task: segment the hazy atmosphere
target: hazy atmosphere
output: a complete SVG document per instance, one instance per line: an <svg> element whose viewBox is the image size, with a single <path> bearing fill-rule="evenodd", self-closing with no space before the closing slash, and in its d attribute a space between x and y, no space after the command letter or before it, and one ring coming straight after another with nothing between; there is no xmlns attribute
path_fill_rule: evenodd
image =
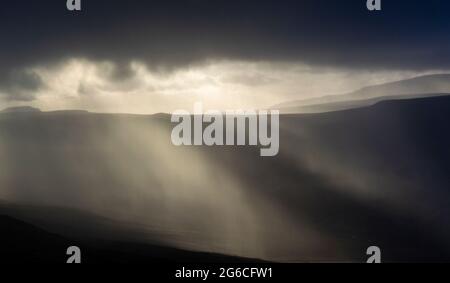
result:
<svg viewBox="0 0 450 283"><path fill-rule="evenodd" d="M366 249L373 245L383 250L383 262L450 262L450 158L448 125L450 112L450 1L405 1L383 0L382 11L368 11L365 0L328 1L324 0L172 0L156 1L82 0L82 11L68 11L65 0L3 2L0 9L0 226L0 252L6 260L36 262L66 262L66 247L76 245L83 251L83 262L276 262L366 262ZM270 132L276 143L276 155L260 156L261 141L251 144L251 129L242 135L243 142L235 144L235 131L218 127L214 136L232 134L233 143L175 144L173 138L173 110L184 109L192 113L195 102L201 102L205 110L274 109ZM196 129L201 140L208 120ZM261 133L262 121L247 126Z"/></svg>

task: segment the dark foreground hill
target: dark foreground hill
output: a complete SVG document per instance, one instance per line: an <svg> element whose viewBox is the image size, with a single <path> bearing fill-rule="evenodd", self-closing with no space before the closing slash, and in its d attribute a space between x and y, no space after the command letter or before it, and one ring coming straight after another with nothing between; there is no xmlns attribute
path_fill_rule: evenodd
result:
<svg viewBox="0 0 450 283"><path fill-rule="evenodd" d="M30 224L5 215L0 215L0 229L2 232L0 236L0 249L2 256L0 259L0 263L66 263L70 255L66 255L68 247L75 246L80 247L81 253L81 262L90 264L107 263L190 263L197 262L220 263L233 263L260 262L260 261L209 253L205 253L189 251L158 245L139 242L131 242L108 240L93 237L95 233L83 237L69 238L46 231L43 229Z"/></svg>
<svg viewBox="0 0 450 283"><path fill-rule="evenodd" d="M330 113L307 115L289 115L281 117L280 154L273 158L261 158L257 147L174 147L169 139L172 126L169 115L145 116L100 114L74 112L11 114L0 114L0 198L16 205L27 204L29 208L24 210L5 209L5 214L34 225L63 238L90 239L98 237L106 241L140 243L279 261L366 261L366 248L373 245L381 247L384 261L450 261L450 135L448 131L450 116L450 97L441 97L382 102L370 107ZM100 225L90 217L61 212L65 209L105 218ZM58 207L58 210L46 210L41 207Z"/></svg>

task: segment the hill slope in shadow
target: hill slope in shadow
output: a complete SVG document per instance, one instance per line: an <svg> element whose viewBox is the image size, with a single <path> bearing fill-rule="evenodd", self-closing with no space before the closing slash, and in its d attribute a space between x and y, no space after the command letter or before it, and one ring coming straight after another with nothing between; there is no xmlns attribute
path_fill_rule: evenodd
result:
<svg viewBox="0 0 450 283"><path fill-rule="evenodd" d="M3 253L0 262L8 264L15 263L65 263L71 255L66 255L68 247L75 246L80 247L81 253L81 262L90 264L109 263L189 263L198 262L221 263L232 263L261 262L261 261L201 252L185 251L160 245L152 245L147 243L114 241L108 240L92 239L90 234L87 238L70 239L44 230L31 224L16 219L5 215L0 215L0 226L2 233L0 237L0 251Z"/></svg>

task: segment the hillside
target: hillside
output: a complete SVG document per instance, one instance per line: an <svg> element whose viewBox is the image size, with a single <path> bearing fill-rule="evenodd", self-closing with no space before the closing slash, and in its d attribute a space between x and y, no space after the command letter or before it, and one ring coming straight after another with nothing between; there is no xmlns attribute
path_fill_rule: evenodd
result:
<svg viewBox="0 0 450 283"><path fill-rule="evenodd" d="M428 98L384 101L370 107L319 114L281 116L280 127L280 154L274 158L261 158L256 147L174 147L170 141L171 122L168 115L147 116L80 113L76 112L38 113L23 115L0 114L0 157L2 169L0 173L0 198L16 205L26 205L34 208L20 213L10 208L3 213L39 226L64 237L64 231L76 231L82 239L96 234L113 241L141 242L184 249L279 261L364 261L366 248L372 244L383 248L385 261L450 261L449 189L450 135L447 130L450 112L450 96ZM75 218L66 213L42 212L38 207L56 207L79 211L107 219L107 225L82 220L90 217Z"/></svg>

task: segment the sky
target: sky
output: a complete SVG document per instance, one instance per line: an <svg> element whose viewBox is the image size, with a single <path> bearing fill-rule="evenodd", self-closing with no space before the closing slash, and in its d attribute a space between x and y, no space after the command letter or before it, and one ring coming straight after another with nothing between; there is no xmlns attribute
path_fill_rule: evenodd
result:
<svg viewBox="0 0 450 283"><path fill-rule="evenodd" d="M82 12L67 11L65 0L32 1L32 0L2 2L0 9L0 107L31 105L46 110L79 109L100 112L153 113L193 108L194 102L201 101L209 109L266 108L287 101L349 92L365 86L408 78L424 74L448 72L450 65L450 2L443 0L382 0L382 11L371 12L366 9L366 0L327 1L323 0L245 0L174 0L154 1L82 0Z"/></svg>

